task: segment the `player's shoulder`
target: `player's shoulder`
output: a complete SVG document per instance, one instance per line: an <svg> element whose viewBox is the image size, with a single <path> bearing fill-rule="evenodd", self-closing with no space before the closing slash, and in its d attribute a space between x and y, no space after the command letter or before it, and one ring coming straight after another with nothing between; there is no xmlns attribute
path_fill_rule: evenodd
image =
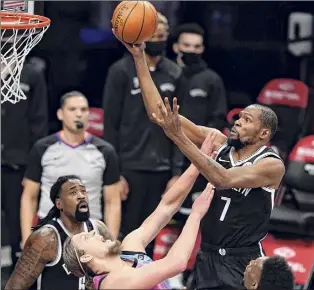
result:
<svg viewBox="0 0 314 290"><path fill-rule="evenodd" d="M258 154L256 155L255 162L259 162L257 161L265 159L267 158L269 161L269 159L273 159L278 160L275 162L279 162L284 163L282 159L278 153L272 148L267 146L265 146L264 150L263 150Z"/></svg>
<svg viewBox="0 0 314 290"><path fill-rule="evenodd" d="M33 232L30 237L32 240L39 239L43 239L47 238L56 239L57 237L56 231L52 228L47 226L43 226Z"/></svg>
<svg viewBox="0 0 314 290"><path fill-rule="evenodd" d="M265 146L264 150L263 150L253 158L253 163L259 165L264 168L267 168L268 171L280 174L284 174L285 172L285 167L284 162L281 158L277 152L270 147Z"/></svg>
<svg viewBox="0 0 314 290"><path fill-rule="evenodd" d="M165 71L167 71L167 73L177 79L178 78L181 76L182 72L182 68L173 61L166 57L163 57L161 61L162 61L162 66Z"/></svg>
<svg viewBox="0 0 314 290"><path fill-rule="evenodd" d="M32 233L26 242L25 246L24 247L24 251L27 251L27 249L32 249L30 250L34 253L36 252L41 254L41 258L49 262L55 259L57 249L58 245L58 240L57 233L53 229L49 227L43 226Z"/></svg>
<svg viewBox="0 0 314 290"><path fill-rule="evenodd" d="M58 138L56 133L55 133L48 136L42 138L38 140L34 143L33 147L37 149L46 149L53 144L58 142Z"/></svg>
<svg viewBox="0 0 314 290"><path fill-rule="evenodd" d="M58 243L58 239L56 231L53 228L45 226L43 226L33 232L29 237L27 241L25 246L29 245L30 246L34 245L35 243L39 246L46 247L46 245L50 244L51 246L52 247Z"/></svg>

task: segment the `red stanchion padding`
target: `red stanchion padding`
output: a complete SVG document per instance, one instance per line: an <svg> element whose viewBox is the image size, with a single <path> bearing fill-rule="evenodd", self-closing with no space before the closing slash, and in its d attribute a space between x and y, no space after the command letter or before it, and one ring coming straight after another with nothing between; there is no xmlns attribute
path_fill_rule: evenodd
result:
<svg viewBox="0 0 314 290"><path fill-rule="evenodd" d="M153 257L154 260L158 260L164 258L179 236L181 232L181 229L172 226L168 226L164 228L163 228L157 236L155 242L155 246L154 250ZM200 248L201 240L201 235L199 231L195 245L187 266L187 270L192 270L195 264L197 254Z"/></svg>
<svg viewBox="0 0 314 290"><path fill-rule="evenodd" d="M228 124L232 125L237 118L238 120L238 117L239 113L245 108L233 108L235 109L230 110L227 115L226 117Z"/></svg>
<svg viewBox="0 0 314 290"><path fill-rule="evenodd" d="M305 137L298 141L289 155L289 161L294 161L308 163L314 163L314 135L310 135Z"/></svg>
<svg viewBox="0 0 314 290"><path fill-rule="evenodd" d="M286 259L294 274L296 284L304 285L308 279L313 265L314 257L314 241L292 240L287 240L275 239L272 235L268 234L266 238L262 242L263 248L265 251L267 256L272 256L277 255L282 257Z"/></svg>
<svg viewBox="0 0 314 290"><path fill-rule="evenodd" d="M39 220L39 217L36 215L33 220L32 227L33 225L33 227L37 225Z"/></svg>
<svg viewBox="0 0 314 290"><path fill-rule="evenodd" d="M281 78L283 79L274 79L267 83L262 90L257 98L257 102L261 104L270 105L281 105L298 108L306 108L308 103L308 98L309 90L306 84L298 80L291 79L287 79Z"/></svg>
<svg viewBox="0 0 314 290"><path fill-rule="evenodd" d="M103 137L104 132L103 131L104 113L103 109L99 108L89 108L89 112L88 123L87 131L92 134L99 137Z"/></svg>

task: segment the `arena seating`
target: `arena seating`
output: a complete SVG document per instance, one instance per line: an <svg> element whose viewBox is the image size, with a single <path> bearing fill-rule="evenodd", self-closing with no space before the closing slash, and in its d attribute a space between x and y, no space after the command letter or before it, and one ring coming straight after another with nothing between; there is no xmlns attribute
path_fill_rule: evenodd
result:
<svg viewBox="0 0 314 290"><path fill-rule="evenodd" d="M290 234L308 238L314 238L314 134L301 139L294 147L288 158L286 169L286 174L283 181L283 187L281 191L283 195L282 201L280 205L274 208L271 217L269 232Z"/></svg>
<svg viewBox="0 0 314 290"><path fill-rule="evenodd" d="M233 108L233 109L229 111L226 117L227 121L227 125L226 126L222 131L226 136L228 136L233 125L235 121L239 118L239 113L244 109L242 108Z"/></svg>
<svg viewBox="0 0 314 290"><path fill-rule="evenodd" d="M279 127L277 132L271 143L272 146L276 146L281 156L285 159L297 140L302 136L306 114L306 109L308 105L308 99L309 89L303 82L292 79L273 79L267 83L261 91L257 99L258 103L268 106L276 112L279 122Z"/></svg>
<svg viewBox="0 0 314 290"><path fill-rule="evenodd" d="M89 112L88 125L87 131L92 134L93 134L98 137L102 138L103 136L103 123L104 113L102 108L89 108Z"/></svg>

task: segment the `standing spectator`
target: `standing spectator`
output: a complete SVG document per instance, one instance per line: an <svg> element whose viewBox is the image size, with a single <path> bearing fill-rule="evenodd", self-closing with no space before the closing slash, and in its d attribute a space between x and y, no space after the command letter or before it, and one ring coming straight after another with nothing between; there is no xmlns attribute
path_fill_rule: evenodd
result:
<svg viewBox="0 0 314 290"><path fill-rule="evenodd" d="M20 203L22 188L21 184L25 170L29 151L34 143L39 139L47 135L48 129L48 120L47 89L43 71L36 68L29 63L25 63L21 75L20 86L28 99L22 100L15 104L6 102L1 105L1 121L2 125L1 136L1 174L2 180L1 184L2 198L2 208L4 211L6 224L9 231L9 241L11 248L12 271L17 261L20 251L21 234L20 223Z"/></svg>
<svg viewBox="0 0 314 290"><path fill-rule="evenodd" d="M227 102L224 85L221 77L207 66L206 62L201 58L204 51L204 30L198 24L192 23L187 23L178 27L176 31L176 41L173 46L173 50L177 55L177 64L183 68L184 81L184 102L181 109L181 113L187 118L198 125L202 125L221 130L225 124L225 118L227 111Z"/></svg>
<svg viewBox="0 0 314 290"><path fill-rule="evenodd" d="M180 172L179 164L173 159L174 146L158 126L149 121L142 98L133 58L128 54L111 66L109 70L105 86L103 99L104 117L104 139L114 145L119 155L122 172L122 180L126 188L130 190L128 198L123 204L122 227L122 234L126 235L140 226L145 219L151 214L158 204L164 191L176 181ZM164 56L168 35L168 20L158 12L158 27L151 40L146 43L145 55L153 79L161 95L172 100L177 94L181 73L181 68ZM153 242L147 248L148 255L152 257Z"/></svg>
<svg viewBox="0 0 314 290"><path fill-rule="evenodd" d="M88 102L85 96L79 92L73 91L62 96L60 106L57 112L58 119L63 122L63 130L40 140L36 142L31 151L23 183L24 187L21 203L21 216L22 238L24 244L31 233L32 224L36 214L37 202L40 190L41 194L39 208L37 214L40 219L46 216L53 204L49 196L50 189L54 182L62 175L70 175L74 174L80 177L87 188L89 199L91 217L99 220L104 219L111 233L116 238L119 232L121 216L120 181L120 176L117 156L113 147L106 142L86 132L85 128L87 124L89 111ZM103 214L101 208L101 201L102 193L103 193L105 204Z"/></svg>

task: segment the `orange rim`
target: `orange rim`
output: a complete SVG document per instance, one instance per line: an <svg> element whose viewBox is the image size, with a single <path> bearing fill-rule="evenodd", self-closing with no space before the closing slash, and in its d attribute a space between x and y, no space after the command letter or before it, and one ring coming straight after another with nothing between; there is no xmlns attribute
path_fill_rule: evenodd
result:
<svg viewBox="0 0 314 290"><path fill-rule="evenodd" d="M1 12L1 30L6 29L23 29L42 28L48 26L51 22L49 18L39 15L21 13ZM40 21L37 23L28 23L31 21ZM22 22L20 23L12 23L10 22L15 22L13 21Z"/></svg>

